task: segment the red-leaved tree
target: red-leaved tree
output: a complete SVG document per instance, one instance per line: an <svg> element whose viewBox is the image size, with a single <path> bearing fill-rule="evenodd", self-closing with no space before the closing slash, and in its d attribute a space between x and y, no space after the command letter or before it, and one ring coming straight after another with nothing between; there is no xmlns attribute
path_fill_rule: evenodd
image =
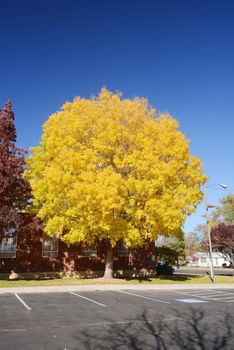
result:
<svg viewBox="0 0 234 350"><path fill-rule="evenodd" d="M16 232L20 224L22 224L26 207L30 197L30 187L23 177L23 174L25 166L25 150L19 148L15 146L16 138L16 130L14 124L14 113L9 100L1 111L0 109L0 238L7 235L10 232Z"/></svg>
<svg viewBox="0 0 234 350"><path fill-rule="evenodd" d="M234 225L228 225L223 223L219 223L219 224L215 226L211 229L211 233L212 247L214 251L217 251L223 253L229 262L234 265Z"/></svg>

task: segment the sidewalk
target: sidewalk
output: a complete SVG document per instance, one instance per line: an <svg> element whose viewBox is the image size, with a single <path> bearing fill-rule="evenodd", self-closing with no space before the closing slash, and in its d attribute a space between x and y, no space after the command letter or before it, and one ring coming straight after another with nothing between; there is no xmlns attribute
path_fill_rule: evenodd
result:
<svg viewBox="0 0 234 350"><path fill-rule="evenodd" d="M80 291L110 291L127 290L125 289L132 290L164 290L166 291L192 289L234 289L234 284L165 284L161 285L133 284L94 284L92 285L88 285L66 286L59 286L37 287L18 287L4 288L0 288L0 294L28 293L55 293L59 292Z"/></svg>

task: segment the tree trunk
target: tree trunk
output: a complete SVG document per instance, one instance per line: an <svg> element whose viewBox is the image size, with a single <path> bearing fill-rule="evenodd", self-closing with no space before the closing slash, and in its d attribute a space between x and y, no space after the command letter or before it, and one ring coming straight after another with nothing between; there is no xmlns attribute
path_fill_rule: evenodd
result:
<svg viewBox="0 0 234 350"><path fill-rule="evenodd" d="M109 279L113 278L113 249L109 242L108 245L106 259L105 270L103 279Z"/></svg>

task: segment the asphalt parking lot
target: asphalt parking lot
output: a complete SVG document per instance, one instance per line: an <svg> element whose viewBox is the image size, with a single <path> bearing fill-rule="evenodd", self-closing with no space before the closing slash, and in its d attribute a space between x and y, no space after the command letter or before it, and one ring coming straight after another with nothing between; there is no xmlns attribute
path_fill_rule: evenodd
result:
<svg viewBox="0 0 234 350"><path fill-rule="evenodd" d="M16 349L23 350L46 350L121 349L147 349L184 349L188 350L197 349L208 350L217 349L234 349L234 289L206 289L165 291L159 290L138 290L100 291L77 291L58 293L40 293L26 294L16 293L0 295L0 348L6 350Z"/></svg>

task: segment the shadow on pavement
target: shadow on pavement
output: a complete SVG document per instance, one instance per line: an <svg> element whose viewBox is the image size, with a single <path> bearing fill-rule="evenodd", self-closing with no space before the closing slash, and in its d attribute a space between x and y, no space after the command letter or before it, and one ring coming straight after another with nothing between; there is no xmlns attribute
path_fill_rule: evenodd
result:
<svg viewBox="0 0 234 350"><path fill-rule="evenodd" d="M119 350L131 349L134 350L151 350L156 349L161 350L176 349L187 350L228 350L233 349L234 339L234 316L227 311L220 313L215 317L207 314L203 311L191 308L185 312L173 311L173 314L166 316L158 315L153 320L145 310L136 320L130 321L125 320L111 324L111 322L104 323L102 328L95 331L93 326L88 329L82 330L81 334L75 336L77 343L77 348L92 350L108 349Z"/></svg>

